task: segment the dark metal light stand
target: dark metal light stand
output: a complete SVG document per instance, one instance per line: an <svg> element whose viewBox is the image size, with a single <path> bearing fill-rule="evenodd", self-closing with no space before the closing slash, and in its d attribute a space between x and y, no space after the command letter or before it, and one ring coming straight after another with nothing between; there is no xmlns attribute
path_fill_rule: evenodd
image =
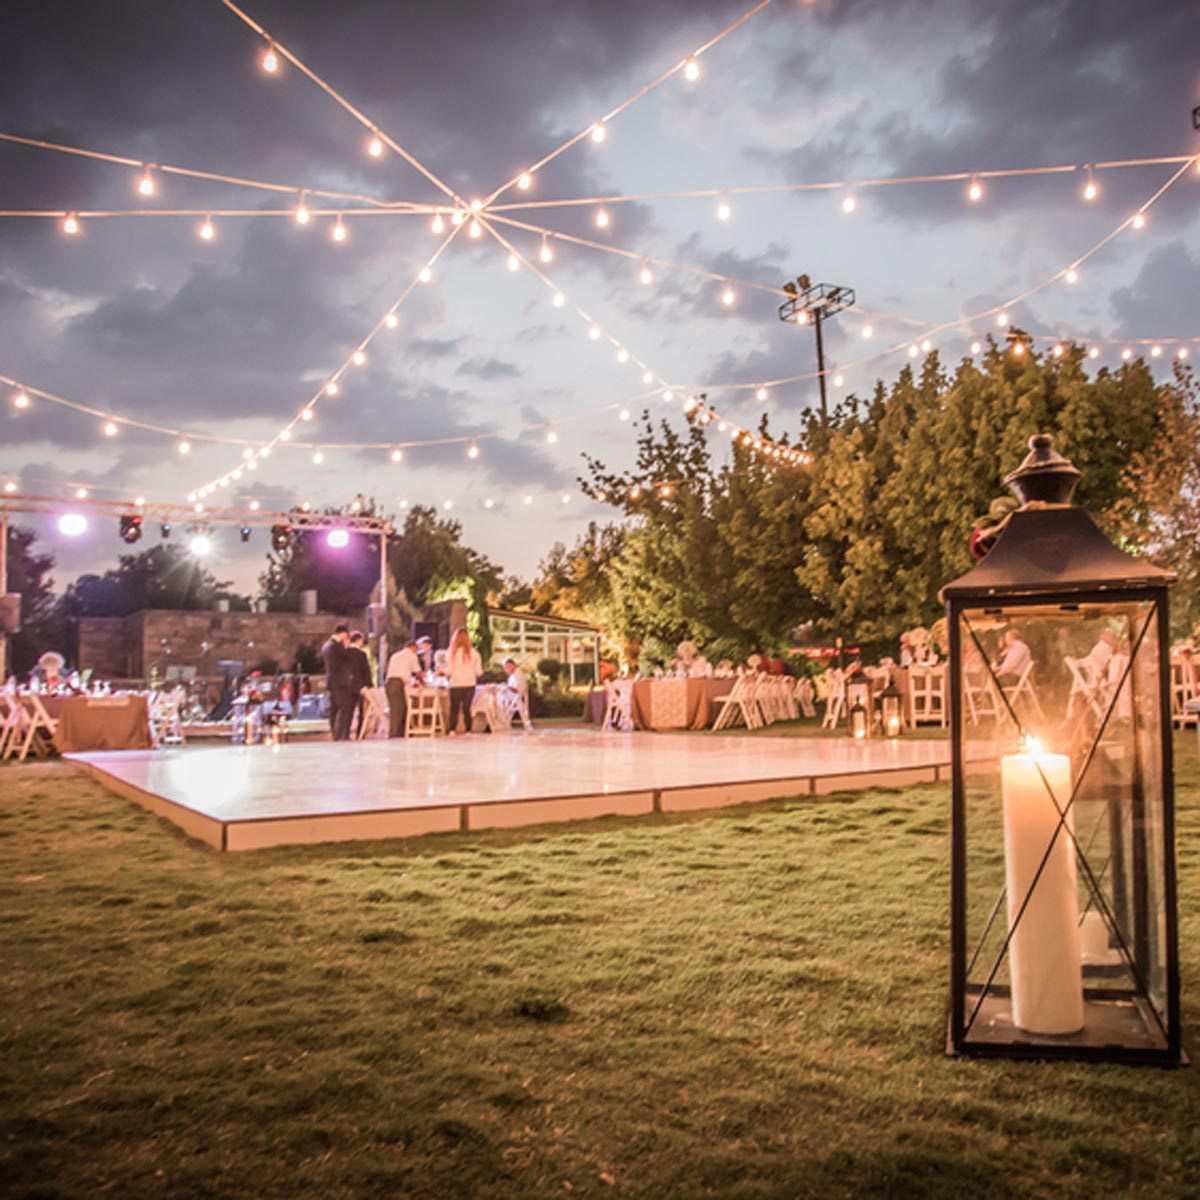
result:
<svg viewBox="0 0 1200 1200"><path fill-rule="evenodd" d="M953 766L951 897L951 1006L947 1048L950 1053L1177 1065L1185 1061L1180 1035L1168 606L1169 573L1117 549L1070 499L1080 473L1040 435L1022 466L1005 480L1022 502L981 564L942 589L948 612ZM1003 675L996 661L1020 641L1027 647L1007 659Z"/></svg>

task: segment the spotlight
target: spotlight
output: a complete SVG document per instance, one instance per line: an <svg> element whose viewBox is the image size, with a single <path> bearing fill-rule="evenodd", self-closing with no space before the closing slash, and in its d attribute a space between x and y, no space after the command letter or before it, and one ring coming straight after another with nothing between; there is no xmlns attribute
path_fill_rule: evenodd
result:
<svg viewBox="0 0 1200 1200"><path fill-rule="evenodd" d="M189 542L189 552L196 557L205 557L212 551L212 542L210 537L206 533L200 532L193 535Z"/></svg>
<svg viewBox="0 0 1200 1200"><path fill-rule="evenodd" d="M239 535L242 543L247 543L250 539L252 532L251 527L244 525L239 530Z"/></svg>
<svg viewBox="0 0 1200 1200"><path fill-rule="evenodd" d="M349 534L347 530L343 529L334 529L329 532L327 539L327 543L331 548L340 549L348 545L349 539Z"/></svg>
<svg viewBox="0 0 1200 1200"><path fill-rule="evenodd" d="M284 524L278 524L271 527L271 544L273 549L277 551L283 551L289 548L292 540L293 532L292 526Z"/></svg>
<svg viewBox="0 0 1200 1200"><path fill-rule="evenodd" d="M66 536L74 537L83 534L87 528L87 520L83 515L76 513L66 513L59 518L58 525L59 532Z"/></svg>
<svg viewBox="0 0 1200 1200"><path fill-rule="evenodd" d="M128 544L133 544L139 541L142 535L142 528L143 518L140 514L122 515L119 520L119 535L122 541Z"/></svg>
<svg viewBox="0 0 1200 1200"><path fill-rule="evenodd" d="M172 531L172 526L170 522L164 522L160 524L160 537L165 540L170 538Z"/></svg>

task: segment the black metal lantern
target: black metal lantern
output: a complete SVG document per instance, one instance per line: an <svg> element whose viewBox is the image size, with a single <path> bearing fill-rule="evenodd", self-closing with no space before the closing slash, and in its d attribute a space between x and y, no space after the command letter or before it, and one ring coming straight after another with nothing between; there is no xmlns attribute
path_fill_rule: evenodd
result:
<svg viewBox="0 0 1200 1200"><path fill-rule="evenodd" d="M870 736L871 724L869 711L863 704L860 698L855 698L848 711L848 719L851 736L857 740L864 740Z"/></svg>
<svg viewBox="0 0 1200 1200"><path fill-rule="evenodd" d="M903 696L896 686L894 675L890 675L887 687L880 693L879 700L881 729L884 735L892 738L900 736L903 730L904 721L903 710Z"/></svg>
<svg viewBox="0 0 1200 1200"><path fill-rule="evenodd" d="M846 696L849 731L856 740L861 740L871 736L873 724L873 700L870 680L860 674L852 677L846 682Z"/></svg>
<svg viewBox="0 0 1200 1200"><path fill-rule="evenodd" d="M1070 497L1081 473L1053 449L1053 438L1039 435L1023 465L1004 480L1022 501L981 563L942 590L948 612L953 773L952 824L952 976L948 1050L956 1054L1181 1063L1169 675L1168 573L1115 547Z"/></svg>

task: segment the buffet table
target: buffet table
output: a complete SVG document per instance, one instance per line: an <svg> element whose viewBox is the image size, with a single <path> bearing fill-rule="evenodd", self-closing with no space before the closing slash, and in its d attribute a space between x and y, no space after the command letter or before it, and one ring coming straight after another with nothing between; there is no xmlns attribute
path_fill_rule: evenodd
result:
<svg viewBox="0 0 1200 1200"><path fill-rule="evenodd" d="M106 750L152 749L147 700L143 695L121 694L108 696L42 697L42 702L49 716L58 720L53 743L60 753Z"/></svg>
<svg viewBox="0 0 1200 1200"><path fill-rule="evenodd" d="M695 678L667 678L636 681L633 686L633 716L635 728L643 730L706 729L712 725L717 715L716 700L732 691L735 681L732 677L724 678L699 677ZM598 724L602 723L606 704L605 689L593 689L589 694L585 710L585 720Z"/></svg>

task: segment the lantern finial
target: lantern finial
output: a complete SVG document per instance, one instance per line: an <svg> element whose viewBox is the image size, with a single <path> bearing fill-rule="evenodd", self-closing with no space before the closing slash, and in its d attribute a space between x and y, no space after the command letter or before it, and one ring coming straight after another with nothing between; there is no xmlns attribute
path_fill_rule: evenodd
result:
<svg viewBox="0 0 1200 1200"><path fill-rule="evenodd" d="M1082 473L1067 459L1054 449L1054 437L1048 434L1038 434L1029 439L1030 452L1018 468L1005 477L1004 484L1014 492L1024 507L1034 502L1056 505L1068 505Z"/></svg>

